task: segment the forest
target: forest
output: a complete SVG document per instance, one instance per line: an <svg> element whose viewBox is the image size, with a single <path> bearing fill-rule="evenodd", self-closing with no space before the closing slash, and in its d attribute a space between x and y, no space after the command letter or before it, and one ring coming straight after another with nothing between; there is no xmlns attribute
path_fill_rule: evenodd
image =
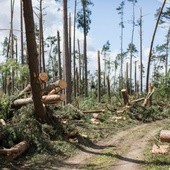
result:
<svg viewBox="0 0 170 170"><path fill-rule="evenodd" d="M122 134L127 143L119 139L119 134L135 132L131 139L138 141L142 138L146 140L146 134L151 133L149 142L144 147L140 154L145 155L140 166L144 169L167 169L170 165L170 153L168 149L170 141L170 61L169 57L170 51L170 0L161 0L159 8L154 11L154 27L149 44L147 58L144 49L144 23L147 15L143 14L143 7L137 8L139 0L122 0L117 7L112 9L117 13L119 32L118 53L112 52L110 40L108 40L96 51L92 61L89 58L89 36L91 29L94 6L99 2L92 0L50 0L54 7L55 15L61 15L61 21L55 23L60 29L56 29L54 35L45 33L48 11L47 0L8 0L10 21L8 19L9 28L4 28L2 23L0 27L1 40L0 85L0 169L7 169L117 169L113 165L118 163L131 146L135 141L128 143L128 135ZM155 44L158 29L163 29L162 40ZM70 158L78 160L76 153L85 158L75 164L69 162ZM125 48L127 20L130 28L128 32L129 44ZM127 4L131 8L129 13L130 19L126 16ZM85 153L93 153L89 160L85 161L88 157ZM92 150L87 151L87 148L97 149L98 153ZM5 9L7 1L1 2ZM116 144L113 138L121 141ZM124 146L118 146L122 149L116 148L118 143ZM5 23L4 15L0 17ZM140 16L135 15L138 9ZM107 144L111 149L103 147ZM134 150L138 151L138 145ZM105 142L108 138L110 143ZM134 169L139 168L136 164ZM138 35L136 42L136 31ZM140 130L136 132L135 128Z"/></svg>

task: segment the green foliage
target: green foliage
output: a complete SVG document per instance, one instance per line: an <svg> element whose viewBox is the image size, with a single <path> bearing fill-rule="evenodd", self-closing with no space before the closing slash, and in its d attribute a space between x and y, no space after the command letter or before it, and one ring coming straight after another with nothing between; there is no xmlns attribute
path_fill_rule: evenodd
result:
<svg viewBox="0 0 170 170"><path fill-rule="evenodd" d="M77 27L80 28L84 29L86 34L87 35L90 29L90 25L91 21L90 17L92 13L89 8L90 5L94 5L93 4L90 0L81 0L82 5L82 9L77 13ZM85 17L84 15L85 13Z"/></svg>
<svg viewBox="0 0 170 170"><path fill-rule="evenodd" d="M165 109L161 108L156 105L148 106L144 107L140 105L136 104L135 104L131 107L130 108L128 112L128 116L129 114L130 118L139 120L145 122L149 122L165 118L169 117L170 109Z"/></svg>
<svg viewBox="0 0 170 170"><path fill-rule="evenodd" d="M3 75L9 76L11 75L11 71L14 70L16 70L15 79L16 83L22 83L27 80L28 80L29 74L29 72L28 65L22 65L18 63L17 64L15 59L11 59L11 58L7 60L6 61L6 62L0 64L0 73Z"/></svg>
<svg viewBox="0 0 170 170"><path fill-rule="evenodd" d="M158 77L160 78L156 81L158 82L154 82L154 86L155 86L157 87L155 93L154 92L154 96L159 102L160 100L165 101L169 101L170 99L170 71L166 76Z"/></svg>
<svg viewBox="0 0 170 170"><path fill-rule="evenodd" d="M0 118L3 119L7 119L9 117L10 109L10 101L6 96L6 95L2 93L1 95L0 93Z"/></svg>

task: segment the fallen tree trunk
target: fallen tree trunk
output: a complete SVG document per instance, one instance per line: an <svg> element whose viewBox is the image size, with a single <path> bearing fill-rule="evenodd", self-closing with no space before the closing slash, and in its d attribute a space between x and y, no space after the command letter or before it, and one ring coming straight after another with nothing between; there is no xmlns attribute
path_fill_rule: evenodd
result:
<svg viewBox="0 0 170 170"><path fill-rule="evenodd" d="M104 110L89 110L85 111L81 111L86 114L89 113L100 113L106 111Z"/></svg>
<svg viewBox="0 0 170 170"><path fill-rule="evenodd" d="M50 104L55 103L59 101L64 101L65 99L65 94L59 94L61 95L54 94L52 95L50 95L42 96L42 102L45 104Z"/></svg>
<svg viewBox="0 0 170 170"><path fill-rule="evenodd" d="M166 142L170 143L170 130L162 130L160 133L160 141L162 142Z"/></svg>
<svg viewBox="0 0 170 170"><path fill-rule="evenodd" d="M25 141L23 141L19 143L9 149L3 148L5 149L0 149L0 154L4 155L8 160L11 160L16 158L26 151L29 147L29 143Z"/></svg>
<svg viewBox="0 0 170 170"><path fill-rule="evenodd" d="M46 95L42 96L42 102L45 104L50 104L55 103L60 101L64 101L65 99L65 95L63 94L57 95L53 94L55 95ZM13 102L12 107L22 106L28 104L33 103L33 99L31 98L27 98L25 99L18 99Z"/></svg>
<svg viewBox="0 0 170 170"><path fill-rule="evenodd" d="M67 84L65 80L59 80L51 84L42 90L42 95L46 95L50 92L57 87L60 87L60 89L65 89L67 86Z"/></svg>

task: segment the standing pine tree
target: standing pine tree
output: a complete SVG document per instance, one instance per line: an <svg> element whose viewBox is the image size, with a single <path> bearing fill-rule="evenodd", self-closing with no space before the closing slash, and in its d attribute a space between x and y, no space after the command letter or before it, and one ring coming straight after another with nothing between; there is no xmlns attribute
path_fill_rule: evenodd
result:
<svg viewBox="0 0 170 170"><path fill-rule="evenodd" d="M77 14L77 20L78 24L77 26L78 28L82 28L83 29L84 39L84 48L83 52L84 58L84 64L85 70L84 68L85 81L85 85L84 87L85 97L89 96L88 95L88 75L87 71L88 73L87 64L87 39L86 41L87 35L90 29L90 25L91 21L90 16L92 13L89 8L90 5L94 5L93 4L90 0L81 0L82 8Z"/></svg>

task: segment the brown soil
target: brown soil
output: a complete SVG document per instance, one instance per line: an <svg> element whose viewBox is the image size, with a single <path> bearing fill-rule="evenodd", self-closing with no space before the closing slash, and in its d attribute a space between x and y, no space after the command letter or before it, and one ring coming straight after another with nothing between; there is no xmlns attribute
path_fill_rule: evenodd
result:
<svg viewBox="0 0 170 170"><path fill-rule="evenodd" d="M144 165L147 163L144 159L143 152L148 143L148 140L152 139L154 135L160 131L163 127L162 126L165 122L165 120L161 121L159 121L151 123L139 125L121 132L104 140L99 142L91 148L92 147L80 147L80 149L75 156L72 157L68 159L61 163L57 163L54 168L55 169L56 168L62 170L68 170L73 169L71 170L84 169L93 169L116 170L142 170ZM95 160L95 156L96 157L100 155L103 155L113 158L108 164L97 162L90 167L92 159L93 160ZM108 147L109 149L108 153L107 154ZM112 153L109 152L111 151ZM100 165L97 164L99 163Z"/></svg>

